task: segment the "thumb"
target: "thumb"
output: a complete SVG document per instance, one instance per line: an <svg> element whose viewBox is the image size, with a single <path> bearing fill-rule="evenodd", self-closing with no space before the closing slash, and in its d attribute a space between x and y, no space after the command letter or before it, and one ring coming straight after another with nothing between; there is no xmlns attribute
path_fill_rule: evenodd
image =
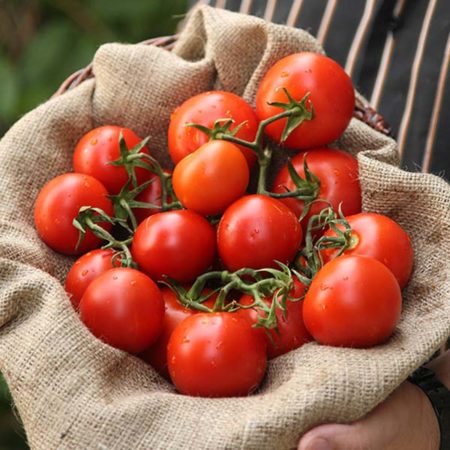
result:
<svg viewBox="0 0 450 450"><path fill-rule="evenodd" d="M363 448L367 448L361 440L361 432L360 434L354 425L330 424L328 425L322 425L315 428L306 433L301 439L299 443L298 450L359 450Z"/></svg>

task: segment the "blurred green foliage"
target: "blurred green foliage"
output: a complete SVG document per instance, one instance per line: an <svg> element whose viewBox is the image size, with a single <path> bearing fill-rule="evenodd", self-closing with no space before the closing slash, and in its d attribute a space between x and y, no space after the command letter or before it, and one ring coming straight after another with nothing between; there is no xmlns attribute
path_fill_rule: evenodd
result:
<svg viewBox="0 0 450 450"><path fill-rule="evenodd" d="M111 41L136 42L149 38L173 33L182 14L186 11L188 0L0 0L0 136L20 116L50 96L67 76L90 62L97 47L102 43Z"/></svg>
<svg viewBox="0 0 450 450"><path fill-rule="evenodd" d="M0 137L22 115L51 96L70 74L86 65L91 61L97 47L104 42L117 41L134 43L153 37L173 34L180 19L187 9L187 0L12 0L0 0ZM0 450L18 450L27 448L21 428L11 409L11 398L3 378L0 375Z"/></svg>

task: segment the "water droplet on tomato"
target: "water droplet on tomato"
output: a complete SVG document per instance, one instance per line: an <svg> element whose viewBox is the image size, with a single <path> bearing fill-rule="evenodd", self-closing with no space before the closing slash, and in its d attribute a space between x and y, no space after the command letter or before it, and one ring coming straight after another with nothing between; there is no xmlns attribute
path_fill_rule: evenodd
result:
<svg viewBox="0 0 450 450"><path fill-rule="evenodd" d="M283 71L280 73L280 77L285 78L289 76L289 73L285 71Z"/></svg>
<svg viewBox="0 0 450 450"><path fill-rule="evenodd" d="M84 270L81 272L81 276L84 277L90 272L88 270Z"/></svg>
<svg viewBox="0 0 450 450"><path fill-rule="evenodd" d="M133 279L130 283L131 286L135 286L137 282L134 280Z"/></svg>
<svg viewBox="0 0 450 450"><path fill-rule="evenodd" d="M117 276L113 276L112 278L113 280L117 280L119 278Z"/></svg>
<svg viewBox="0 0 450 450"><path fill-rule="evenodd" d="M91 145L96 145L98 141L96 140L98 139L93 139L90 141Z"/></svg>

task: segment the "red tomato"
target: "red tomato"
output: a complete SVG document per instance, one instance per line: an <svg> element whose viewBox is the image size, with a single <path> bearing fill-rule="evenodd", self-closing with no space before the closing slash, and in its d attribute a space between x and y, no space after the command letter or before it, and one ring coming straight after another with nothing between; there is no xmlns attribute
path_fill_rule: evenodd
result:
<svg viewBox="0 0 450 450"><path fill-rule="evenodd" d="M358 176L358 164L356 158L343 150L324 148L319 148L305 152L300 153L290 160L297 173L304 179L305 175L303 166L305 157L311 173L318 177L320 181L320 186L318 198L328 201L336 212L341 204L343 215L355 214L361 211L361 190ZM278 174L273 185L273 192L280 193L296 189L285 164ZM317 214L324 208L328 206L326 202L316 201L311 205L310 211L302 221L302 225L305 232L310 217ZM280 199L285 204L299 217L304 209L304 201L293 198Z"/></svg>
<svg viewBox="0 0 450 450"><path fill-rule="evenodd" d="M203 215L216 215L222 212L234 201L243 195L247 188L249 180L249 171L247 163L242 153L237 146L225 141L216 140L208 142L192 153L187 156L176 165L173 175L173 188L177 197L185 207Z"/></svg>
<svg viewBox="0 0 450 450"><path fill-rule="evenodd" d="M130 129L112 125L108 125L93 129L84 135L76 145L73 157L73 164L75 172L87 174L96 178L104 184L110 194L118 194L124 185L128 180L128 175L124 167L119 167L109 164L109 163L120 158L119 141L120 132L122 134L129 150L134 147L143 140L139 137ZM136 168L136 175L139 185L150 178L152 173L143 168ZM149 153L145 146L141 151L143 153Z"/></svg>
<svg viewBox="0 0 450 450"><path fill-rule="evenodd" d="M197 312L195 310L184 307L179 301L176 294L170 289L164 286L161 291L165 307L165 312L163 325L161 334L154 344L144 352L141 356L144 360L151 364L163 377L168 377L167 357L167 345L172 334L177 325Z"/></svg>
<svg viewBox="0 0 450 450"><path fill-rule="evenodd" d="M396 279L390 270L376 259L364 256L347 256L337 258L325 265L316 275L311 284L304 300L303 311L304 322L309 332L318 342L326 345L365 348L383 343L391 336L400 318L402 300L400 288Z"/></svg>
<svg viewBox="0 0 450 450"><path fill-rule="evenodd" d="M270 267L278 267L276 260L287 264L294 258L302 239L302 230L295 216L288 207L277 200L263 195L249 195L238 200L227 209L220 220L217 233L218 247L220 258L228 269L234 271L244 267L256 269Z"/></svg>
<svg viewBox="0 0 450 450"><path fill-rule="evenodd" d="M235 137L249 141L253 141L256 135L258 123L255 113L249 104L240 97L230 92L218 91L208 91L195 96L184 102L171 116L168 134L168 144L170 156L175 163L181 161L184 157L193 152L208 141L209 137L203 132L192 127L186 127L186 123L196 123L211 128L216 120L232 118L235 122L230 128L232 130L237 126L246 121ZM240 146L249 166L253 165L256 160L256 154L248 148Z"/></svg>
<svg viewBox="0 0 450 450"><path fill-rule="evenodd" d="M282 112L282 108L267 104L277 102L287 103L288 99L282 87L286 88L292 97L299 102L309 91L310 95L307 104L313 106L315 114L313 120L305 121L293 131L283 145L289 148L298 149L303 149L325 145L334 141L341 135L346 128L352 116L355 104L355 97L354 90L351 80L340 65L330 58L315 53L303 52L288 56L280 60L268 70L260 84L256 97L256 112L259 120L263 120ZM280 143L282 132L286 124L286 118L275 122L266 127L265 132L273 139Z"/></svg>
<svg viewBox="0 0 450 450"><path fill-rule="evenodd" d="M369 256L376 259L387 266L392 272L396 278L401 288L405 287L411 275L413 264L413 250L411 240L405 230L397 223L388 217L380 214L372 213L360 213L346 218L352 230L350 241L350 247L343 253L346 255L360 255ZM336 257L339 249L330 249L322 251L322 256L325 263ZM323 234L329 237L336 236L336 233L330 229ZM344 229L339 224L338 229Z"/></svg>
<svg viewBox="0 0 450 450"><path fill-rule="evenodd" d="M112 346L133 353L138 353L149 347L158 337L162 330L164 315L164 304L161 293L156 284L146 275L134 269L128 268L113 268L94 279L84 293L79 306L81 320L95 336Z"/></svg>
<svg viewBox="0 0 450 450"><path fill-rule="evenodd" d="M181 282L189 282L205 271L214 262L215 250L215 233L214 229L205 218L190 210L180 210L155 214L143 221L136 230L134 237L131 251L134 259L143 271L153 278L159 281L169 277Z"/></svg>
<svg viewBox="0 0 450 450"><path fill-rule="evenodd" d="M305 343L311 341L311 337L306 329L303 320L303 300L293 301L288 299L286 303L286 310L284 315L280 308L276 310L277 323L277 330L268 330L269 336L264 328L260 327L254 327L255 332L263 336L267 339L267 345L268 355L270 359L288 352L301 346ZM259 317L265 317L266 314L260 309L255 308L249 309L240 309L235 313L248 318L252 324L256 324ZM306 287L296 279L294 281L294 287L290 294L294 298L299 298L303 296ZM254 303L254 299L249 295L244 295L238 302L243 305L250 305ZM272 302L272 298L264 300L270 308Z"/></svg>
<svg viewBox="0 0 450 450"><path fill-rule="evenodd" d="M39 193L35 203L34 218L37 231L42 240L55 251L65 254L72 255L82 254L100 245L101 240L88 230L80 245L76 250L76 246L79 236L79 232L72 224L82 206L88 206L100 208L108 215L113 215L113 207L111 202L107 197L107 192L104 186L97 180L91 176L74 173L67 173L50 180ZM100 226L107 230L111 230L111 224L101 222Z"/></svg>
<svg viewBox="0 0 450 450"><path fill-rule="evenodd" d="M115 252L111 249L97 249L83 255L76 261L68 273L65 282L65 289L68 294L74 308L78 309L79 304L85 291L91 282L100 275L109 270L120 265L119 261L113 265L112 258Z"/></svg>
<svg viewBox="0 0 450 450"><path fill-rule="evenodd" d="M186 308L178 299L177 295L170 288L164 287L161 290L165 306L165 313L163 326L161 334L154 344L141 355L142 359L149 363L163 376L169 378L167 359L167 347L170 337L177 326L185 319L200 312L198 309L194 309ZM217 295L215 294L202 303L208 307L213 308ZM203 293L207 293L206 289Z"/></svg>
<svg viewBox="0 0 450 450"><path fill-rule="evenodd" d="M257 388L264 375L267 361L265 340L261 338L252 331L247 320L232 313L204 313L196 314L186 319L177 326L170 339L168 346L168 361L170 376L176 387L181 393L194 396L214 397L237 396L247 395Z"/></svg>

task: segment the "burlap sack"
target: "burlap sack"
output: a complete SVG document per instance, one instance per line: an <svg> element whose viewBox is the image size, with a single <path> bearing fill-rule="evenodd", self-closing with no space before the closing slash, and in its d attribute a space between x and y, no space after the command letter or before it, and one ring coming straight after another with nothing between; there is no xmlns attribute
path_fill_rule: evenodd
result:
<svg viewBox="0 0 450 450"><path fill-rule="evenodd" d="M242 94L252 102L258 81L270 65L284 55L301 50L322 51L316 41L307 32L265 23L258 19L204 7L192 15L173 53L147 46L111 44L100 47L93 64L96 78L26 114L4 137L0 145L0 368L6 377L33 449L288 449L296 445L300 435L315 424L333 421L346 422L359 418L381 401L442 344L450 332L450 187L436 176L404 172L393 165L397 159L395 142L354 119L340 144L358 156L365 209L387 214L401 223L412 237L416 254L414 275L404 295L404 312L396 333L388 344L367 350L340 349L310 344L272 361L260 392L247 398L203 399L179 395L146 364L93 338L73 310L61 284L73 259L54 253L39 240L33 226L32 207L39 189L52 177L71 170L71 155L75 144L82 134L100 124L113 123L130 127L143 136L151 134L150 147L161 157L166 154L166 132L170 112L181 102L194 94L216 87Z"/></svg>

